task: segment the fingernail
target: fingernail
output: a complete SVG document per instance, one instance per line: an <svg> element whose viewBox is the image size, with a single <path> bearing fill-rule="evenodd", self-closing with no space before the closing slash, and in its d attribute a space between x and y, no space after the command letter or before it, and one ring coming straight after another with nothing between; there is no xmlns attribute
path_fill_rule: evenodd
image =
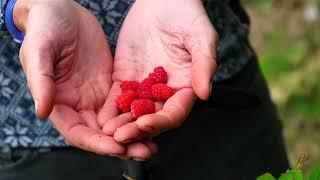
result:
<svg viewBox="0 0 320 180"><path fill-rule="evenodd" d="M136 140L134 139L128 139L120 142L123 144L127 144L132 142Z"/></svg>

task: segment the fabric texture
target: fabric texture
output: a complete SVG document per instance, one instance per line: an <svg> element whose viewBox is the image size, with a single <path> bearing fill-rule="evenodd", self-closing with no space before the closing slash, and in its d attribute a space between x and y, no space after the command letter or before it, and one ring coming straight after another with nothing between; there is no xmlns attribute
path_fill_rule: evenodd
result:
<svg viewBox="0 0 320 180"><path fill-rule="evenodd" d="M40 121L36 118L33 101L26 84L26 79L20 64L18 54L20 46L11 40L0 37L0 133L0 146L5 150L12 148L20 148L55 147L68 146L63 137L55 130L50 121ZM219 68L214 78L216 83L222 82L235 76L249 61L255 55L248 42L248 21L242 21L233 9L242 9L241 6L234 7L224 1L220 0L210 1L206 2L206 9L211 20L219 35L219 40L217 52ZM120 28L134 0L78 0L79 3L91 11L99 20L107 36L109 44L113 54L115 50L117 40ZM6 1L0 0L2 7Z"/></svg>
<svg viewBox="0 0 320 180"><path fill-rule="evenodd" d="M8 32L5 26L4 16L4 12L6 4L7 4L8 0L0 0L0 36L8 36L9 33Z"/></svg>
<svg viewBox="0 0 320 180"><path fill-rule="evenodd" d="M145 162L140 166L148 175L143 179L158 180L194 180L198 179L205 180L254 180L258 176L266 172L271 172L276 178L289 168L288 162L281 133L281 125L277 113L269 95L266 84L260 72L256 61L252 60L236 77L218 84L214 96L208 102L198 101L190 116L181 127L161 135L155 139L159 146L159 152L149 161ZM62 148L48 152L40 153L36 151L28 150L22 154L17 150L8 154L7 162L12 161L6 166L0 167L0 180L47 180L70 179L84 180L88 179L95 180L107 179L122 180L122 175L126 167L119 159L96 155L71 148ZM243 106L242 100L250 102ZM258 98L252 102L252 98Z"/></svg>

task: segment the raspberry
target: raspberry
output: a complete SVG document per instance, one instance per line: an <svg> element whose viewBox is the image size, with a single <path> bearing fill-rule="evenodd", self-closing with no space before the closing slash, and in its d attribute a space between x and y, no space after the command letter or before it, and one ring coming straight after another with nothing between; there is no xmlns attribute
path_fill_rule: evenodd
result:
<svg viewBox="0 0 320 180"><path fill-rule="evenodd" d="M130 110L131 103L136 99L136 92L132 91L133 90L129 90L124 92L118 97L117 97L116 101L115 101L120 109L124 112L129 112Z"/></svg>
<svg viewBox="0 0 320 180"><path fill-rule="evenodd" d="M155 84L157 83L155 79L151 78L147 78L145 79L141 82L139 87L150 88Z"/></svg>
<svg viewBox="0 0 320 180"><path fill-rule="evenodd" d="M157 83L167 83L168 76L167 73L162 66L158 66L160 67L156 67L154 70L154 72L149 74L149 78L151 78L155 79Z"/></svg>
<svg viewBox="0 0 320 180"><path fill-rule="evenodd" d="M156 84L156 83L155 79L151 78L147 78L143 80L140 84L137 90L137 95L139 99L148 99L152 100L153 98L151 87L155 84Z"/></svg>
<svg viewBox="0 0 320 180"><path fill-rule="evenodd" d="M165 72L166 73L165 69L161 66L159 66L155 68L154 71L154 72L159 73Z"/></svg>
<svg viewBox="0 0 320 180"><path fill-rule="evenodd" d="M155 100L159 100L161 101L169 99L172 95L176 92L175 89L174 89L170 87L165 84L158 83L160 84L156 84L152 86L152 92L153 98L157 99Z"/></svg>
<svg viewBox="0 0 320 180"><path fill-rule="evenodd" d="M140 83L136 81L124 81L120 84L120 88L122 89L122 92L124 92L128 90L136 91Z"/></svg>
<svg viewBox="0 0 320 180"><path fill-rule="evenodd" d="M139 100L134 100L131 105L131 110L133 117L137 119L138 118L144 115L149 114L155 113L155 103L153 101L145 99L137 99Z"/></svg>
<svg viewBox="0 0 320 180"><path fill-rule="evenodd" d="M137 97L141 99L147 99L152 100L153 98L152 92L151 88L147 88L139 87L137 91Z"/></svg>

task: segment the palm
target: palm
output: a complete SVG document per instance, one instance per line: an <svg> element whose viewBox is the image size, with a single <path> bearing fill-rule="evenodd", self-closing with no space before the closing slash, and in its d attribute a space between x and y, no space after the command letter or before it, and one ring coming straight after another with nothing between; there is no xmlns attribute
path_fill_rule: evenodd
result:
<svg viewBox="0 0 320 180"><path fill-rule="evenodd" d="M97 115L102 108L110 89L112 83L111 80L112 66L113 60L103 32L100 26L93 16L88 14L84 14L86 22L80 22L79 25L81 30L76 38L77 38L75 46L76 47L69 56L58 61L55 68L56 97L55 102L56 106L66 106L78 113L80 118L79 120L83 119L84 123L91 128L98 129L99 127L97 121Z"/></svg>
<svg viewBox="0 0 320 180"><path fill-rule="evenodd" d="M208 96L205 88L199 89L203 81L194 81L198 79L194 77L195 71L201 71L196 64L202 63L194 59L197 52L191 52L198 50L193 38L189 38L201 27L206 31L212 31L212 27L204 11L202 6L194 2L190 3L180 4L181 10L167 8L164 14L158 14L161 10L162 4L160 1L158 5L150 4L151 9L145 6L151 1L139 2L134 4L126 18L119 36L114 65L113 79L116 83L112 86L119 86L119 81L130 80L142 81L156 66L163 66L169 74L168 85L179 91L165 103L162 110L155 115L149 115L137 120L138 124L132 123L124 124L131 121L130 117L129 119L120 118L122 123L117 123L117 125L125 125L116 131L115 136L116 140L121 141L130 137L136 137L144 133L139 130L147 131L150 129L145 127L151 126L154 130L158 128L153 126L161 126L154 134L158 134L166 130L176 127L181 124L188 114L192 107L196 96L194 92L194 87L198 88L197 95L204 99ZM164 119L176 121L169 124L157 124L154 119ZM116 124L112 121L107 122L104 132L113 133L116 129L110 129L110 124ZM121 94L119 87L112 87L112 94ZM212 65L204 68L204 72L207 73L209 68L213 69ZM212 74L211 73L201 77L205 79ZM205 47L212 47L212 43ZM200 38L198 44L202 43ZM119 121L119 117L115 120ZM140 124L146 125L144 127ZM142 7L141 3L144 3ZM140 130L136 128L138 126Z"/></svg>
<svg viewBox="0 0 320 180"><path fill-rule="evenodd" d="M111 87L112 57L103 32L99 24L93 16L83 8L78 7L81 21L71 23L64 33L71 33L69 34L64 34L63 37L70 37L70 43L57 48L66 49L68 52L61 50L60 59L56 59L54 70L55 95L54 108L50 118L64 136L69 137L68 141L77 146L81 145L85 150L93 150L98 153L104 154L107 152L111 152L115 154L119 154L123 153L123 148L116 144L111 137L106 136L101 132L97 119L99 111L101 110Z"/></svg>
<svg viewBox="0 0 320 180"><path fill-rule="evenodd" d="M153 72L153 69L158 66L164 66L169 75L168 85L179 89L192 87L191 76L192 61L191 56L184 46L182 41L179 39L178 35L175 35L155 27L147 27L147 29L142 29L129 23L125 23L123 26L119 37L114 66L113 80L118 81L122 81L130 79L140 81L147 77L150 72ZM151 32L149 33L140 33L142 32Z"/></svg>

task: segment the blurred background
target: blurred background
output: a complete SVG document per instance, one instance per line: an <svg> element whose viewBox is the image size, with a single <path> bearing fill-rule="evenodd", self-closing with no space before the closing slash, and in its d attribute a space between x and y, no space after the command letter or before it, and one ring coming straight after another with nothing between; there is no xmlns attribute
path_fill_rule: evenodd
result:
<svg viewBox="0 0 320 180"><path fill-rule="evenodd" d="M297 158L300 153L310 153L310 159L303 169L306 173L317 164L320 164L320 0L242 0L251 18L251 41L258 53L262 70L270 86L273 100L277 105L283 120L284 128L284 134L291 164L294 165Z"/></svg>

